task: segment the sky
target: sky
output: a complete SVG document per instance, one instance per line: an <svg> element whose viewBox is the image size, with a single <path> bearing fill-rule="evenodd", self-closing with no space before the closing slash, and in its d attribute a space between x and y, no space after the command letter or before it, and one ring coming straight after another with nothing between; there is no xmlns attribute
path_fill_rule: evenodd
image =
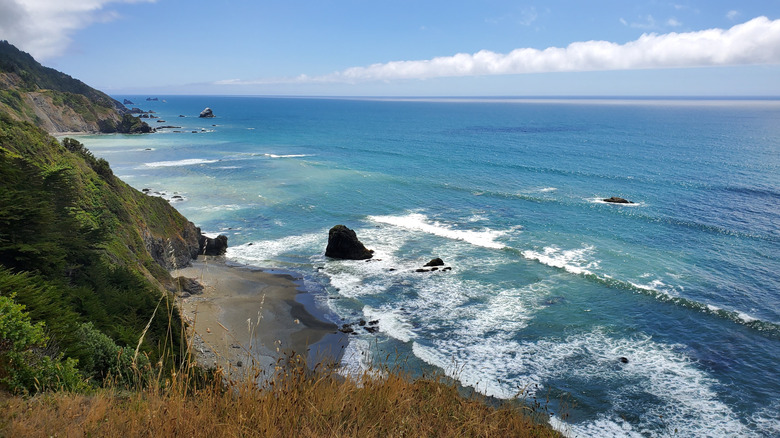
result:
<svg viewBox="0 0 780 438"><path fill-rule="evenodd" d="M36 59L110 94L326 95L337 96L780 96L780 0L550 0L544 1L478 0L208 0L0 0L0 37L33 55Z"/></svg>

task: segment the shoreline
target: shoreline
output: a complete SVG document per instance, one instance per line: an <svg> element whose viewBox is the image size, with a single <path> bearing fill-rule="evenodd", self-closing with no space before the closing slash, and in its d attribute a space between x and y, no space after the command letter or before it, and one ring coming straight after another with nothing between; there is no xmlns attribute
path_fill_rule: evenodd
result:
<svg viewBox="0 0 780 438"><path fill-rule="evenodd" d="M336 330L338 326L325 320L325 312L313 305L314 301L310 299L297 300L299 296L310 295L295 277L288 274L274 273L226 262L223 257L201 256L188 267L171 272L174 277L181 276L195 279L203 285L204 293L176 299L181 306L182 316L189 324L187 340L192 339L192 350L199 365L222 368L233 379L254 371L259 381L271 378L277 362L291 352L307 357L310 367L323 360L338 363L348 342L347 337Z"/></svg>

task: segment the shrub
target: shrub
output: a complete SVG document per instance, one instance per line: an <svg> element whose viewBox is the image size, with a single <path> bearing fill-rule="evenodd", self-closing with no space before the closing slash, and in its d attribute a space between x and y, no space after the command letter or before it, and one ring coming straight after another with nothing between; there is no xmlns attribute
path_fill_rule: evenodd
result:
<svg viewBox="0 0 780 438"><path fill-rule="evenodd" d="M52 358L42 353L47 341L42 322L31 324L29 315L24 311L24 306L15 303L12 298L0 296L0 384L4 385L7 389L16 393L32 393L49 390L63 390L74 391L86 389L86 384L76 367L77 361L73 359Z"/></svg>

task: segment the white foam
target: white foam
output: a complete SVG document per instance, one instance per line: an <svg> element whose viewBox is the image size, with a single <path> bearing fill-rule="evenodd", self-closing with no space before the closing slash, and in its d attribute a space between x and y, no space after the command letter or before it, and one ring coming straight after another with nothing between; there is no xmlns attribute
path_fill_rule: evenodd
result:
<svg viewBox="0 0 780 438"><path fill-rule="evenodd" d="M312 155L304 154L292 154L280 155L267 153L263 155L270 158L298 158L311 156Z"/></svg>
<svg viewBox="0 0 780 438"><path fill-rule="evenodd" d="M506 246L502 243L495 240L515 230L492 230L488 228L479 231L473 230L461 230L455 229L450 225L441 223L437 221L431 222L425 215L418 213L412 213L402 216L369 216L369 219L375 222L391 225L409 230L422 232L446 238L464 241L474 245L487 248L500 249Z"/></svg>
<svg viewBox="0 0 780 438"><path fill-rule="evenodd" d="M416 337L410 324L405 319L404 315L399 310L391 308L385 308L379 309L368 306L364 306L363 313L367 321L378 320L379 330L383 333L389 336L404 342L409 342Z"/></svg>
<svg viewBox="0 0 780 438"><path fill-rule="evenodd" d="M263 267L267 266L268 263L274 264L280 255L290 253L294 254L311 252L315 248L324 247L327 238L320 233L310 233L312 234L294 235L274 240L258 241L228 248L226 253L226 257L231 260L239 263Z"/></svg>
<svg viewBox="0 0 780 438"><path fill-rule="evenodd" d="M444 336L425 341L415 340L413 353L423 360L444 369L447 374L487 395L508 398L519 395L529 397L544 390L543 385L546 381L564 378L571 382L579 381L604 391L603 398L611 403L611 408L594 419L558 427L570 430L569 436L627 436L672 435L676 429L679 436L750 436L751 432L720 399L714 388L720 385L674 346L655 342L648 337L616 338L597 330L560 340L554 339L525 343L488 336ZM629 424L620 418L620 413L632 409L642 409L643 415L637 423ZM623 365L617 359L623 355L630 361Z"/></svg>
<svg viewBox="0 0 780 438"><path fill-rule="evenodd" d="M362 339L357 339L353 337L344 350L338 371L341 376L354 378L358 384L362 377L367 374L376 377L381 377L382 373L381 370L372 366L371 354L369 341Z"/></svg>
<svg viewBox="0 0 780 438"><path fill-rule="evenodd" d="M743 321L747 323L753 322L758 320L758 319L746 313L739 311L737 311L737 316Z"/></svg>
<svg viewBox="0 0 780 438"><path fill-rule="evenodd" d="M154 168L161 167L168 167L187 166L205 164L214 163L220 160L213 160L194 158L196 159L187 159L172 161L165 161L145 163L145 166Z"/></svg>
<svg viewBox="0 0 780 438"><path fill-rule="evenodd" d="M226 204L224 205L218 205L216 206L212 205L202 206L193 209L196 210L209 212L218 211L235 211L253 207L250 205Z"/></svg>
<svg viewBox="0 0 780 438"><path fill-rule="evenodd" d="M597 260L588 260L588 256L592 254L594 247L588 246L577 249L563 250L555 246L547 246L541 252L532 250L524 250L521 255L530 260L535 260L541 263L552 267L561 268L571 273L578 274L593 274L592 270L598 268L600 262Z"/></svg>
<svg viewBox="0 0 780 438"><path fill-rule="evenodd" d="M558 189L554 187L546 187L539 190L541 192L550 192L555 191Z"/></svg>

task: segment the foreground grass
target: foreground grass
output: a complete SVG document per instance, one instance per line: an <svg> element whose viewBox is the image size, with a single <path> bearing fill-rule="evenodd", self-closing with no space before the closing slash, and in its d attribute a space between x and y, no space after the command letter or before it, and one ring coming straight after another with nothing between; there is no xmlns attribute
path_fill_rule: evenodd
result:
<svg viewBox="0 0 780 438"><path fill-rule="evenodd" d="M166 436L211 437L231 436L304 437L411 437L430 436L453 437L481 436L488 437L555 437L557 433L538 421L544 414L536 414L519 404L507 404L497 407L487 404L479 397L462 397L453 383L440 378L420 378L413 380L397 372L381 373L345 378L330 370L310 372L298 357L281 366L276 378L258 387L251 375L239 382L222 382L218 380L194 390L191 379L174 378L130 392L105 389L91 395L51 393L27 399L0 394L0 434L10 437L93 436Z"/></svg>

